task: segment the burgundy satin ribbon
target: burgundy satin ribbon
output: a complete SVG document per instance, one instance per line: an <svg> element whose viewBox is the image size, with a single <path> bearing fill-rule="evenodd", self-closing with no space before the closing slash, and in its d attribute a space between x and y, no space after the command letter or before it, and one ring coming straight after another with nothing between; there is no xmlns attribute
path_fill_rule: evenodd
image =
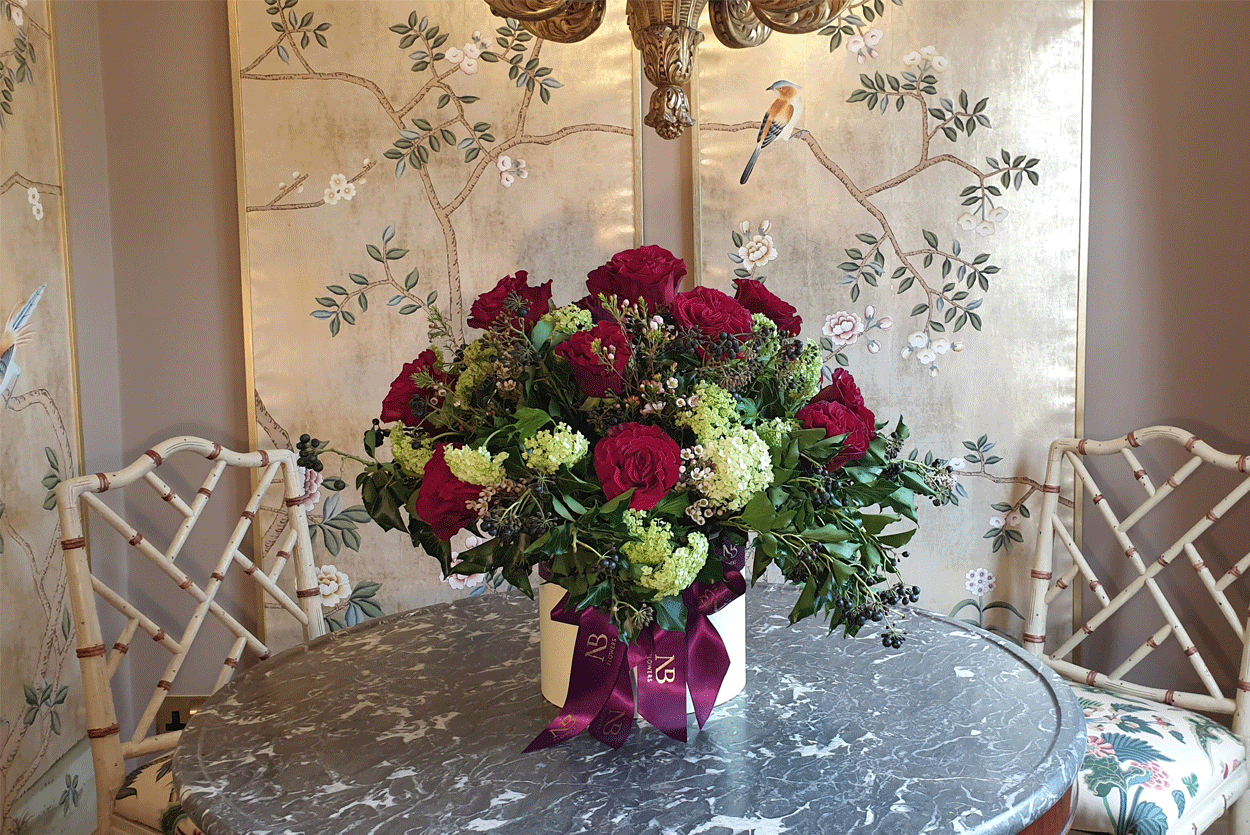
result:
<svg viewBox="0 0 1250 835"><path fill-rule="evenodd" d="M723 640L709 618L745 592L744 569L746 548L719 542L715 545L724 567L725 581L713 584L695 583L682 594L688 613L685 633L664 630L651 623L627 650L607 616L592 606L578 613L570 607L567 592L551 613L552 620L578 626L566 703L560 714L525 748L525 753L558 745L587 730L596 738L617 750L624 745L633 727L634 697L630 667L638 674L638 713L669 737L683 742L687 740L685 697L688 686L700 729L705 725L729 667L729 656Z"/></svg>
<svg viewBox="0 0 1250 835"><path fill-rule="evenodd" d="M590 728L592 735L615 748L620 748L627 739L633 723L633 694L627 662L627 650L616 628L604 613L591 606L579 613L569 606L567 593L551 613L552 620L578 626L567 697L562 712L526 747L525 752L540 750L562 743Z"/></svg>
<svg viewBox="0 0 1250 835"><path fill-rule="evenodd" d="M636 671L638 691L637 703L639 715L672 739L687 742L686 690L687 686L687 637L685 633L664 630L651 623L629 648L629 664Z"/></svg>

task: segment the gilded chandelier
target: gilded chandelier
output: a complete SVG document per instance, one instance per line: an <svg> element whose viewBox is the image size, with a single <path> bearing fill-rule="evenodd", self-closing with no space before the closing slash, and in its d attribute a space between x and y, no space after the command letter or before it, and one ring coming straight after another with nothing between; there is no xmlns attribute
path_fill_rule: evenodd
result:
<svg viewBox="0 0 1250 835"><path fill-rule="evenodd" d="M791 34L807 34L831 23L847 6L851 0L626 0L627 20L635 47L641 52L644 70L649 81L655 86L644 122L665 139L678 138L692 121L686 87L692 72L695 50L704 35L698 29L700 16L706 4L714 35L726 47L739 48L755 46L766 41L773 31ZM607 0L485 0L495 15L516 19L528 31L541 38L563 43L579 42L597 30L605 15Z"/></svg>

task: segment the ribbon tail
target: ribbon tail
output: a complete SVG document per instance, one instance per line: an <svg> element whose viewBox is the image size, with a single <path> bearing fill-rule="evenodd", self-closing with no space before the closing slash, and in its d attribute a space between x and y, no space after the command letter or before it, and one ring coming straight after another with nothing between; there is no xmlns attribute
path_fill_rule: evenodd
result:
<svg viewBox="0 0 1250 835"><path fill-rule="evenodd" d="M622 661L618 667L614 686L604 704L589 726L589 732L593 737L615 749L619 749L624 745L633 729L634 719L634 695L628 663ZM622 651L618 655L624 657L626 652Z"/></svg>
<svg viewBox="0 0 1250 835"><path fill-rule="evenodd" d="M560 714L524 749L525 753L552 747L575 737L588 728L610 700L618 684L622 667L628 676L625 647L620 643L618 632L604 614L591 607L579 615L578 632L570 674L568 694ZM564 608L567 597L553 611L553 619L560 611L566 618L572 614ZM631 705L630 714L632 719L632 689L629 694Z"/></svg>
<svg viewBox="0 0 1250 835"><path fill-rule="evenodd" d="M631 661L638 673L638 712L652 725L674 740L687 741L686 691L687 687L687 643L685 633L659 629L653 624L641 635L638 643L642 651L636 654L631 651Z"/></svg>

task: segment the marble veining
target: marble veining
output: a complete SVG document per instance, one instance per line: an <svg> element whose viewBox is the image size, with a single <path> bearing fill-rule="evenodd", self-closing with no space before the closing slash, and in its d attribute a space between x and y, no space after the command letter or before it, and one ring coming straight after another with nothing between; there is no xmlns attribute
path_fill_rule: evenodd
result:
<svg viewBox="0 0 1250 835"><path fill-rule="evenodd" d="M625 748L615 752L585 735L556 748L525 755L521 751L557 712L540 696L536 604L521 595L494 595L414 610L329 635L276 657L220 691L194 716L176 749L173 774L185 807L208 835L444 835L448 833L631 835L783 835L1013 834L1058 800L1075 778L1085 747L1084 716L1070 688L1031 656L990 634L917 609L908 612L904 647L887 650L870 630L851 640L831 635L820 621L787 624L795 589L761 586L747 591L748 674L745 692L716 709L703 731L690 719L689 744L676 743L640 721Z"/></svg>

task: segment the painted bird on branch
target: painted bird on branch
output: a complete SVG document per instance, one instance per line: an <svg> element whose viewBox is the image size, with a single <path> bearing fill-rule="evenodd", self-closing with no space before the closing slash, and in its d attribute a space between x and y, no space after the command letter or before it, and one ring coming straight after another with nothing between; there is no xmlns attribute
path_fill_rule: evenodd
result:
<svg viewBox="0 0 1250 835"><path fill-rule="evenodd" d="M776 139L788 140L794 133L798 121L802 116L804 107L800 87L788 81L779 80L766 89L777 91L777 98L769 107L762 120L753 152L742 174L740 184L746 184L762 149L770 144Z"/></svg>

